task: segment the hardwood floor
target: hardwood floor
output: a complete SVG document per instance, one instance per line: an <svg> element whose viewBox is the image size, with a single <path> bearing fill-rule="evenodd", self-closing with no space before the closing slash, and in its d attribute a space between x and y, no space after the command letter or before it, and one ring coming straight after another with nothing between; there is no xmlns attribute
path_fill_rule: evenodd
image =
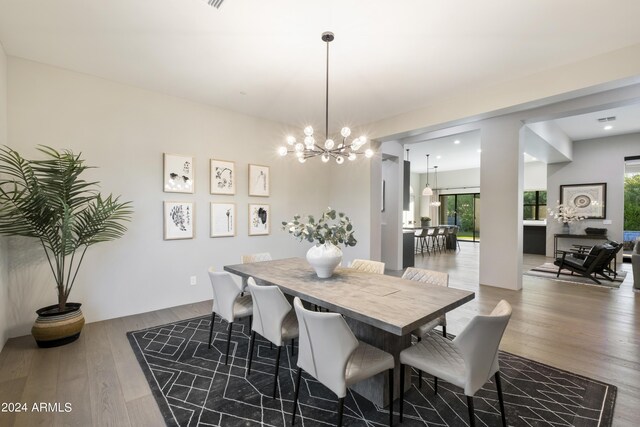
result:
<svg viewBox="0 0 640 427"><path fill-rule="evenodd" d="M478 244L462 242L460 253L416 256L416 266L450 273L450 286L476 291L476 299L447 315L448 331L457 334L474 314L489 312L501 298L508 300L513 306L513 315L501 344L502 349L543 363L617 385L618 393L614 415L614 426L640 426L640 293L633 291L629 264L622 265L629 274L618 290L564 283L524 276L523 290L518 292L478 285ZM88 324L78 341L67 346L51 349L37 349L32 338L27 336L9 340L0 354L0 402L27 402L30 410L33 403L71 403L71 412L50 413L44 412L0 413L0 426L160 426L163 421L143 374L128 343L125 332L210 313L211 302L204 302ZM523 270L545 263L546 257L525 255Z"/></svg>

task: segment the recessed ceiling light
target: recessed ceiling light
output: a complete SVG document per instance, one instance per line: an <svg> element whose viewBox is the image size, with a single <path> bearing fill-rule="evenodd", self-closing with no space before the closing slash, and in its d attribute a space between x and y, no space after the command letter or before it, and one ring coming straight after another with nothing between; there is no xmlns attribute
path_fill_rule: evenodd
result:
<svg viewBox="0 0 640 427"><path fill-rule="evenodd" d="M602 129L606 130L610 130L614 127L611 125L607 125Z"/></svg>
<svg viewBox="0 0 640 427"><path fill-rule="evenodd" d="M480 153L483 151L481 149L477 149L477 152Z"/></svg>
<svg viewBox="0 0 640 427"><path fill-rule="evenodd" d="M455 139L454 144L460 144L460 140L456 140Z"/></svg>
<svg viewBox="0 0 640 427"><path fill-rule="evenodd" d="M440 159L443 157L440 155L439 155L435 158Z"/></svg>

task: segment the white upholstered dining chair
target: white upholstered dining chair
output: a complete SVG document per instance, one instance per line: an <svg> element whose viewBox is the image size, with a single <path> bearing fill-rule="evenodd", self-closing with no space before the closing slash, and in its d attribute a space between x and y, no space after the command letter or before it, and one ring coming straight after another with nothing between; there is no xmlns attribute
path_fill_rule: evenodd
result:
<svg viewBox="0 0 640 427"><path fill-rule="evenodd" d="M242 287L234 281L231 275L227 272L217 272L211 267L208 272L212 286L213 296L213 305L208 347L211 348L212 342L213 328L216 314L229 323L225 361L225 366L228 361L233 322L237 318L241 319L248 316L251 324L251 316L253 311L252 298L249 294L241 296Z"/></svg>
<svg viewBox="0 0 640 427"><path fill-rule="evenodd" d="M298 322L294 311L282 292L277 286L258 286L251 276L248 280L248 288L252 296L253 304L253 313L252 328L247 369L247 375L250 375L256 332L277 346L277 355L275 360L273 394L274 399L276 395L281 351L283 344L286 340L291 340L291 352L293 356L294 341L298 336Z"/></svg>
<svg viewBox="0 0 640 427"><path fill-rule="evenodd" d="M439 272L425 269L421 269L413 267L408 267L401 278L414 281L421 283L427 283L445 287L448 287L449 279L448 273ZM419 342L422 338L422 337L430 332L437 326L441 326L442 330L442 336L447 338L446 325L446 315L444 314L420 326L411 333L416 336ZM419 388L422 388L422 371L419 371Z"/></svg>
<svg viewBox="0 0 640 427"><path fill-rule="evenodd" d="M259 253L242 255L241 257L241 261L243 264L257 262L268 261L272 260L271 254L268 252L262 252L264 253Z"/></svg>
<svg viewBox="0 0 640 427"><path fill-rule="evenodd" d="M241 256L241 263L244 264L257 262L270 261L272 260L272 255L268 252L261 252L263 253L246 254ZM241 294L242 296L247 289L247 278L242 276L242 289L243 293Z"/></svg>
<svg viewBox="0 0 640 427"><path fill-rule="evenodd" d="M404 279L414 281L421 283L426 283L446 287L448 287L449 281L449 275L446 273L412 267L408 267L405 271L402 277ZM442 326L442 335L446 338L446 317L443 313L443 315L425 324L420 326L412 332L415 335L419 338L429 332L437 326Z"/></svg>
<svg viewBox="0 0 640 427"><path fill-rule="evenodd" d="M297 365L298 366L292 413L292 425L294 424L300 387L301 374L303 370L327 387L338 396L338 412L337 427L342 425L343 410L347 387L384 371L388 371L389 393L390 400L389 411L389 426L393 423L393 377L394 359L392 355L368 344L358 341L340 314L336 313L323 313L311 311L304 308L297 296L294 300L294 306L298 319L300 332Z"/></svg>
<svg viewBox="0 0 640 427"><path fill-rule="evenodd" d="M494 375L498 395L503 427L507 426L499 370L498 351L499 345L512 313L512 308L507 301L501 300L489 315L476 315L465 328L455 339L451 341L436 334L429 334L416 344L400 352L400 380L401 384L400 413L400 422L403 418L404 376L405 364L434 376L434 391L437 395L437 382L439 378L463 389L467 399L470 426L475 426L475 418L473 402L473 397L480 388Z"/></svg>
<svg viewBox="0 0 640 427"><path fill-rule="evenodd" d="M376 261L359 259L354 259L349 266L349 268L364 272L379 274L384 274L385 264L384 262L380 262Z"/></svg>

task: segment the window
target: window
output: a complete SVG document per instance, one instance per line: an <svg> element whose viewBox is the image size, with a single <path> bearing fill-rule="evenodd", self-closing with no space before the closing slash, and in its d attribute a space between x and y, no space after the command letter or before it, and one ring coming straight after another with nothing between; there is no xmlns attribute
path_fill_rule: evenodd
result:
<svg viewBox="0 0 640 427"><path fill-rule="evenodd" d="M441 206L439 216L440 220L440 224L455 225L460 226L457 235L458 240L464 240L476 242L480 241L479 217L480 207L480 193L468 193L466 194L452 194L440 196Z"/></svg>
<svg viewBox="0 0 640 427"><path fill-rule="evenodd" d="M525 191L523 199L523 220L544 220L547 216L547 191Z"/></svg>

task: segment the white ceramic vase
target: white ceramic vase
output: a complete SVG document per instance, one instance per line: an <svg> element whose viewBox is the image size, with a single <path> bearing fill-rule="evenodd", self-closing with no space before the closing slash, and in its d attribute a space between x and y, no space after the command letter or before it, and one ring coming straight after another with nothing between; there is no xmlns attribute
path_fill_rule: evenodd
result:
<svg viewBox="0 0 640 427"><path fill-rule="evenodd" d="M310 248L306 255L307 260L314 270L319 278L327 278L331 277L334 271L341 262L343 255L342 251L339 247L329 242L322 244L316 244Z"/></svg>

